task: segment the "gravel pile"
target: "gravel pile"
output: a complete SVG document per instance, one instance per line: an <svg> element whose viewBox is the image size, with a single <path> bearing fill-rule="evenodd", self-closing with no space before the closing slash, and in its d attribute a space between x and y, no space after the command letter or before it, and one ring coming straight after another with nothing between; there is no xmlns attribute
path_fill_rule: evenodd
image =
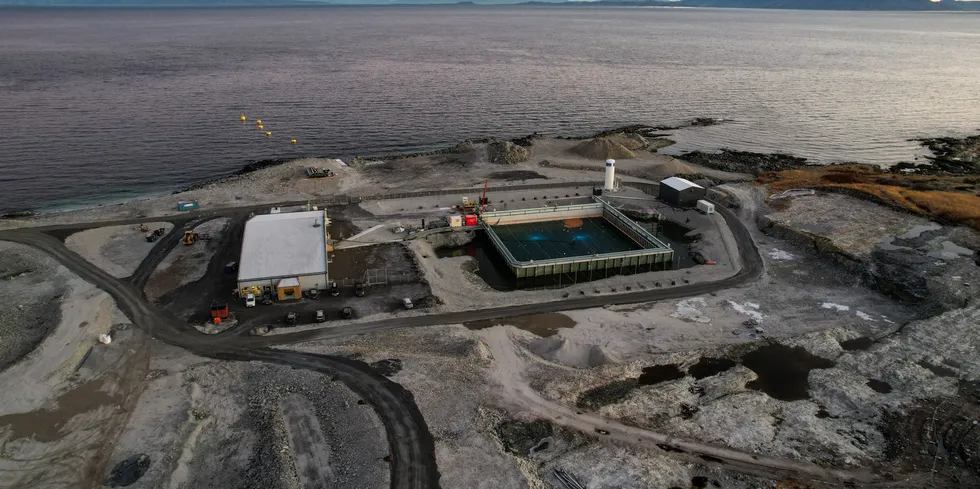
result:
<svg viewBox="0 0 980 489"><path fill-rule="evenodd" d="M297 470L297 461L307 452L315 452L329 462L329 468L320 468L332 474L332 487L375 489L388 486L387 444L383 427L371 408L342 384L318 373L259 363L219 363L194 367L185 372L185 379L199 384L203 394L195 406L203 415L214 418L210 428L203 433L195 452L208 455L195 458L190 464L191 474L188 487L213 487L214 481L222 481L220 487L252 488L259 489L303 487L308 478ZM313 415L312 422L320 425L317 433L305 432L302 425L290 425L287 403ZM304 444L292 443L299 436Z"/></svg>
<svg viewBox="0 0 980 489"><path fill-rule="evenodd" d="M0 297L4 297L0 304L0 370L4 369L32 351L59 323L61 316L60 300L68 290L66 282L60 279L57 272L59 265L46 255L23 246L0 241Z"/></svg>

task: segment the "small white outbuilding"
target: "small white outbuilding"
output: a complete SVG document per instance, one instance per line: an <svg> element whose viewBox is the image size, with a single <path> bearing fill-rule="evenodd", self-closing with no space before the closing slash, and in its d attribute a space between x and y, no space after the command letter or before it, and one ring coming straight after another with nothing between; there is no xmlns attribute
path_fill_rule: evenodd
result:
<svg viewBox="0 0 980 489"><path fill-rule="evenodd" d="M696 206L697 210L707 215L714 214L715 212L715 208L713 203L707 201L702 199L703 200L698 200Z"/></svg>

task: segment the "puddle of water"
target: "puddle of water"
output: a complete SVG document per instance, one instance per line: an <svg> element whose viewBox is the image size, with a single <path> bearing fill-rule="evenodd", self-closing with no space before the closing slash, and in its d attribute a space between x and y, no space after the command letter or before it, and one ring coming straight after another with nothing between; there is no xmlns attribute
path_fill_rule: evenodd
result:
<svg viewBox="0 0 980 489"><path fill-rule="evenodd" d="M720 373L728 370L736 365L736 362L728 359L720 359L716 358L702 357L699 361L688 369L688 373L696 379L703 379Z"/></svg>
<svg viewBox="0 0 980 489"><path fill-rule="evenodd" d="M669 364L667 365L657 365L643 368L642 373L637 382L641 385L652 385L685 377L685 373L679 369L678 364Z"/></svg>
<svg viewBox="0 0 980 489"><path fill-rule="evenodd" d="M867 350L872 346L874 342L871 338L867 337L861 337L853 339L842 341L839 343L842 349L846 351Z"/></svg>
<svg viewBox="0 0 980 489"><path fill-rule="evenodd" d="M868 379L867 385L872 389L879 393L885 394L889 393L893 390L891 385L886 382L880 380L874 379Z"/></svg>
<svg viewBox="0 0 980 489"><path fill-rule="evenodd" d="M924 360L918 362L918 365L929 370L934 374L940 377L958 377L957 373L953 370L944 366L938 365L934 365Z"/></svg>
<svg viewBox="0 0 980 489"><path fill-rule="evenodd" d="M74 416L95 410L101 407L113 404L116 400L114 396L101 390L105 379L95 379L65 393L55 401L53 406L43 410L25 413L19 413L0 416L0 426L6 426L12 432L12 439L27 438L33 437L36 441L45 443L57 441L63 436L62 429Z"/></svg>
<svg viewBox="0 0 980 489"><path fill-rule="evenodd" d="M776 343L770 343L743 355L741 360L743 365L757 373L758 379L748 383L745 387L763 392L776 399L787 401L804 400L809 398L808 390L809 386L808 377L810 370L830 368L834 366L834 362L811 354L801 347L790 347Z"/></svg>
<svg viewBox="0 0 980 489"><path fill-rule="evenodd" d="M559 329L574 327L577 323L572 319L564 314L556 313L547 313L545 314L540 314L500 319L496 319L473 321L464 323L465 327L471 330L480 330L500 325L510 325L529 332L541 337L550 337L557 333Z"/></svg>
<svg viewBox="0 0 980 489"><path fill-rule="evenodd" d="M925 225L918 225L913 227L904 233L898 236L898 238L903 239L911 239L919 237L923 233L929 231L936 231L942 229L942 226L936 223L930 223Z"/></svg>
<svg viewBox="0 0 980 489"><path fill-rule="evenodd" d="M975 253L971 250L963 247L961 247L950 241L944 241L942 244L942 250L928 253L928 256L945 260L954 260L962 256L971 256Z"/></svg>

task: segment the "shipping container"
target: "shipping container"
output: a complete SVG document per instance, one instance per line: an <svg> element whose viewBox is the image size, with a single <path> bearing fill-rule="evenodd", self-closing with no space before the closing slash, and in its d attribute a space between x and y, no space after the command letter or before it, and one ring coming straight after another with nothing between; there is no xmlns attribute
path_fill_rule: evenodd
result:
<svg viewBox="0 0 980 489"><path fill-rule="evenodd" d="M177 204L177 211L187 211L195 209L199 207L198 201L179 201Z"/></svg>
<svg viewBox="0 0 980 489"><path fill-rule="evenodd" d="M465 218L465 226L469 227L478 225L477 224L477 216L475 215L466 215Z"/></svg>
<svg viewBox="0 0 980 489"><path fill-rule="evenodd" d="M456 215L448 216L447 220L448 220L450 227L455 228L461 227L463 225L463 221L462 216Z"/></svg>
<svg viewBox="0 0 980 489"><path fill-rule="evenodd" d="M713 214L715 211L714 205L706 200L697 200L697 210L706 214Z"/></svg>

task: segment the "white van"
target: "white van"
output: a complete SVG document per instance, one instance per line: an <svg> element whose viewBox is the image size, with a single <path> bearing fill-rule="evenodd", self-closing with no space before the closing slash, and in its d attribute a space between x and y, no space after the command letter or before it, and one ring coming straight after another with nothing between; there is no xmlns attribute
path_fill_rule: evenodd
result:
<svg viewBox="0 0 980 489"><path fill-rule="evenodd" d="M412 309L414 306L413 301L412 303L411 299L406 297L407 298L403 298L402 302L405 309Z"/></svg>

